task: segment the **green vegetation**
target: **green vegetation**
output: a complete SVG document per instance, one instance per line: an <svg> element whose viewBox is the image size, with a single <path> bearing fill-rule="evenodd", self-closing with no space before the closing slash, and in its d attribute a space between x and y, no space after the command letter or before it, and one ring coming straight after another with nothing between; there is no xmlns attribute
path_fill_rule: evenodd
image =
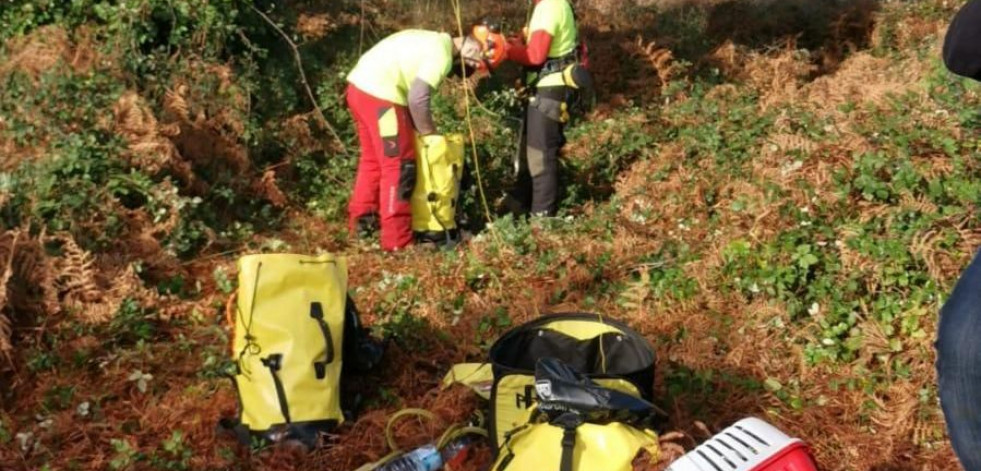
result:
<svg viewBox="0 0 981 471"><path fill-rule="evenodd" d="M674 7L628 5L608 12L601 1L580 3L601 89L599 109L570 126L563 173L567 185L560 219L529 222L498 214L495 204L510 184L519 105L509 84L520 72L510 67L479 87L472 111L480 175L492 212L487 222L476 183L465 191L461 214L477 237L456 251L385 255L345 237L345 207L356 162L356 136L343 101L344 77L362 45L361 2L141 0L6 1L0 8L0 265L8 270L0 332L0 410L0 462L32 469L147 469L248 469L271 464L299 468L350 462L378 452L363 434L381 435L376 418L398 407L430 405L439 380L453 361L480 360L500 333L545 311L576 309L628 320L656 344L659 402L672 416L666 428L700 436L698 421L715 428L747 415L763 415L812 443L827 469L890 469L911 461L948 470L951 456L943 434L932 370L936 315L953 282L981 239L981 97L978 86L950 76L938 61L940 35L952 9L943 2L788 2L764 15L758 2L690 2ZM370 418L344 427L339 446L283 463L281 457L239 455L230 439L213 437L214 421L235 409L224 302L235 290L234 257L242 252L281 251L342 251L351 258L352 294L372 330L393 340L384 370L358 383ZM368 2L364 9L365 45L399 27L450 25L447 2ZM450 80L436 100L437 121L444 132L467 132L460 82ZM463 2L468 15L496 14L517 25L524 11L506 2ZM297 68L303 66L324 124L308 95ZM298 65L289 42L266 19L280 26L301 55Z"/></svg>

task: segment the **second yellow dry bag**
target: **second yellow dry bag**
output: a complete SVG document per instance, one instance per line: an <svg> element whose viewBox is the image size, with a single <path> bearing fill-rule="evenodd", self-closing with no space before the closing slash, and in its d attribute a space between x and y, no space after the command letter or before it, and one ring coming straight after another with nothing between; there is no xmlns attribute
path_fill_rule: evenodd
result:
<svg viewBox="0 0 981 471"><path fill-rule="evenodd" d="M418 162L416 186L411 200L412 214L412 228L417 237L440 240L456 230L456 211L458 204L461 179L463 175L464 155L464 140L462 134L443 135L416 136L416 150Z"/></svg>

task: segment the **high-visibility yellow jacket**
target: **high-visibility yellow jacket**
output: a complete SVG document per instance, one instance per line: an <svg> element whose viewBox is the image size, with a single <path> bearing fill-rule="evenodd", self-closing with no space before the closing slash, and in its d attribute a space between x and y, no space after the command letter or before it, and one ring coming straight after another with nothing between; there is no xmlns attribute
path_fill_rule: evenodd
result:
<svg viewBox="0 0 981 471"><path fill-rule="evenodd" d="M539 0L534 7L527 29L527 47L512 47L509 56L512 60L529 67L542 66L546 60L562 58L574 52L578 46L579 40L579 35L574 12L569 0ZM538 87L560 86L565 84L560 74L553 74L542 78L537 84ZM535 73L528 78L528 83L534 83L537 78Z"/></svg>
<svg viewBox="0 0 981 471"><path fill-rule="evenodd" d="M420 30L406 30L387 37L364 54L347 78L348 82L372 96L404 106L408 105L408 93L411 85L418 78L435 89L449 73L453 64L453 43L449 34Z"/></svg>

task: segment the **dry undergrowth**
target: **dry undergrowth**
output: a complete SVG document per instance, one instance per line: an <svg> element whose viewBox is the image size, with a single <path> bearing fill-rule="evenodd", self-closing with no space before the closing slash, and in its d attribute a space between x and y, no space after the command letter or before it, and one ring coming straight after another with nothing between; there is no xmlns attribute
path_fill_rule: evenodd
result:
<svg viewBox="0 0 981 471"><path fill-rule="evenodd" d="M165 169L170 170L187 184L193 184L194 178L190 163L182 159L172 139L176 138L181 132L179 123L160 124L143 99L136 92L129 92L121 96L113 111L116 119L116 131L129 142L131 165L155 176Z"/></svg>
<svg viewBox="0 0 981 471"><path fill-rule="evenodd" d="M266 169L259 172L251 166L246 146L240 141L245 129L244 119L249 107L248 97L234 85L229 67L209 64L194 64L188 76L214 77L213 83L179 82L165 94L162 105L167 118L163 123L155 116L146 101L133 91L122 95L114 108L115 130L129 142L130 164L150 175L158 175L165 172L178 178L182 186L193 194L205 193L210 183L197 176L202 168L222 166L243 177L236 184L279 207L287 205L287 198L276 182L277 175L275 169ZM216 104L210 94L227 98Z"/></svg>
<svg viewBox="0 0 981 471"><path fill-rule="evenodd" d="M129 209L113 198L103 212L86 221L72 221L76 232L103 233L111 218L121 229L108 250L96 254L83 249L76 237L68 233L48 234L35 228L5 231L3 241L8 257L0 276L4 290L0 313L0 352L7 356L18 345L11 339L13 331L43 322L54 326L68 319L97 324L109 322L126 299L157 308L161 319L167 319L180 312L179 303L144 286L150 281L178 276L188 270L163 243L180 225L184 195L205 192L209 183L199 176L203 168L225 168L242 177L234 181L244 190L282 206L287 203L285 194L278 187L274 170L252 170L246 147L241 142L250 103L247 93L238 89L230 67L193 61L185 82L175 83L159 105L165 118L161 119L153 112L153 105L134 92L124 93L106 114L104 126L118 134L129 145L125 163L163 181L151 187L149 196L156 204L154 215L145 208ZM82 27L70 33L54 26L44 27L27 36L9 41L1 50L6 56L0 68L0 79L13 74L27 74L39 88L41 75L84 73L95 66L117 71L90 31ZM0 118L0 168L9 172L26 160L43 158L49 155L48 143L42 141L30 149L22 147L3 133L7 122ZM16 118L43 129L47 124L15 107ZM12 195L5 193L0 200L6 206Z"/></svg>
<svg viewBox="0 0 981 471"><path fill-rule="evenodd" d="M30 77L36 85L43 74L64 69L83 74L107 58L97 51L97 40L88 28L79 28L71 35L64 29L57 26L44 26L28 35L11 39L5 44L0 45L0 80L4 80L13 74L23 74ZM14 108L14 116L0 116L0 170L10 171L18 167L21 162L38 159L46 154L48 142L42 142L33 146L24 146L6 132L11 120L15 116L25 120L36 128L42 128L45 124L38 121L36 116L20 116L22 109Z"/></svg>
<svg viewBox="0 0 981 471"><path fill-rule="evenodd" d="M66 66L75 71L82 72L89 70L105 58L96 51L97 41L91 30L83 27L71 33L58 26L48 25L40 28L28 35L11 39L3 48L8 53L0 67L0 77L15 71L26 74L36 81L45 73L59 67Z"/></svg>
<svg viewBox="0 0 981 471"><path fill-rule="evenodd" d="M31 236L25 229L4 232L0 249L4 262L0 286L3 290L0 296L0 327L3 334L0 338L0 352L8 355L15 346L11 341L11 313L30 313L34 318L56 323L68 318L91 324L105 323L111 320L125 299L135 299L147 305L159 306L166 312L173 314L167 308L171 300L147 289L131 265L113 268L99 263L93 254L82 249L69 234ZM56 256L48 254L45 247L58 247Z"/></svg>
<svg viewBox="0 0 981 471"><path fill-rule="evenodd" d="M39 29L32 34L23 37L12 39L6 46L7 51L17 51L6 58L4 62L0 67L0 75L6 75L15 70L29 75L35 80L39 79L40 75L65 62L71 60L72 45L65 30L56 26L46 26Z"/></svg>
<svg viewBox="0 0 981 471"><path fill-rule="evenodd" d="M333 14L323 13L301 13L297 19L296 31L305 40L310 41L314 41L325 38L333 32L343 27L359 25L362 20L360 16L348 13Z"/></svg>
<svg viewBox="0 0 981 471"><path fill-rule="evenodd" d="M656 344L659 357L657 387L672 416L667 428L684 432L665 436L665 458L675 457L711 433L746 415L761 415L813 444L825 469L908 469L955 469L934 404L921 402L920 390L933 383L932 353L926 340L895 354L879 324L866 319L859 323L865 344L863 356L850 366L808 365L802 350L817 329L813 323L795 330L784 305L721 289L724 248L737 239L771 241L787 223L769 205L761 182L773 183L802 208L813 201L797 184L802 180L830 202L833 170L848 166L851 154L871 148L835 108L850 101L878 107L891 95L916 90L915 81L900 71L924 69L922 63L891 64L865 53L855 54L830 73L812 81L815 61L790 44L772 52L746 51L730 43L715 51L727 77L738 77L761 94L760 107L771 110L790 103L825 115L836 123L830 139L820 140L795 132L786 117L778 117L748 175L719 178L714 165L687 163L684 147L667 142L651 159L635 163L618 181L615 193L622 202L608 237L593 233L557 234L537 228L532 235L537 252L556 254L547 271L535 271L536 253L524 256L486 236L461 250L460 257L443 259L418 248L394 256L350 249L352 282L367 325L389 320L390 292L379 281L398 273L416 278L414 286L398 295L414 302L409 311L427 324L433 345L423 353L392 343L385 369L364 380L372 392L380 386L398 393L397 404L378 404L342 430L335 445L305 457L283 453L231 458L218 450L234 447L230 439L215 434L214 420L235 410L232 388L196 377L202 359L166 344L153 351L163 393L153 397L137 394L125 380L129 372L117 363L89 375L77 394L102 394L108 387L115 398L103 403L106 424L127 424L129 433L111 427L80 427L72 409L53 414L54 426L42 438L59 445L57 457L83 457L83 469L106 469L114 453L109 440L126 436L138 449L152 449L179 428L193 451L193 469L222 469L243 461L271 469L353 469L388 452L381 434L388 416L398 408L416 406L435 410L442 424L405 423L396 433L405 448L433 439L443 424L458 422L477 406L467 390L438 391L438 381L451 363L483 358L482 346L507 327L480 330L487 317L502 308L517 325L549 311L589 310L628 321ZM9 333L24 312L58 321L69 316L84 322L107 322L125 297L185 317L194 304L206 307L218 296L210 285L203 300L192 303L163 298L145 287L129 261L144 260L167 270L182 270L158 242L178 222L172 218L159 221L123 208L108 208L123 215L129 229L119 245L122 261L85 252L68 234L34 235L27 229L0 233L0 355L17 353ZM216 90L234 91L228 69L198 70L217 79L214 89L190 82L173 84L157 117L136 93L124 94L113 111L116 131L129 142L129 164L150 173L171 172L189 189L197 185L194 169L214 158L249 176L247 186L277 204L287 204L272 169L251 169L246 149L234 138L246 101L233 101L224 109L210 108L204 96ZM941 234L925 231L909 249L924 259L931 278L950 280L964 260L952 250L937 250ZM873 394L836 386L837 382L890 366L895 358L911 365L910 379ZM672 51L632 37L624 47L649 65L646 93L661 93L653 79L670 80ZM698 296L682 300L656 295L645 280L657 269L676 266L698 286ZM337 249L328 239L335 226L302 222L293 250ZM761 381L775 377L810 403L793 411L771 392L742 386L741 380ZM667 375L688 371L713 373L708 380L667 399ZM650 261L667 243L683 243L702 257L692 262ZM876 263L843 245L835 247L846 270L874 274ZM317 146L304 115L284 124L285 134L299 146ZM981 234L954 220L962 252L981 243ZM902 207L924 212L936 209L927 202L906 196ZM199 264L196 279L208 280L221 260ZM855 205L866 218L884 217L889 208ZM929 25L911 24L907 40L935 33ZM31 391L44 391L65 382L48 374ZM728 83L711 92L722 98L743 91ZM712 233L702 223L713 212L722 229ZM921 163L937 172L951 171L935 158ZM474 281L467 270L486 267L487 274ZM327 25L310 19L311 38ZM594 139L615 143L619 136L613 131ZM472 465L473 470L488 460L485 449ZM737 198L747 206L742 212L729 209ZM37 398L20 398L25 407L36 407ZM851 229L843 226L836 238L846 240ZM616 286L615 292L595 290L600 284ZM581 218L591 218L596 208L586 207ZM706 203L706 193L717 192L715 203ZM881 289L869 275L869 292ZM77 339L81 348L98 339ZM593 2L597 9L609 8L609 2Z"/></svg>
<svg viewBox="0 0 981 471"><path fill-rule="evenodd" d="M11 239L10 242L1 247L7 250L0 254L3 258L4 262L2 275L0 275L0 352L8 362L12 361L11 355L13 350L12 335L12 328L10 316L5 312L8 302L9 291L7 287L14 273L14 258L16 255L16 250L20 235L19 230L6 235Z"/></svg>

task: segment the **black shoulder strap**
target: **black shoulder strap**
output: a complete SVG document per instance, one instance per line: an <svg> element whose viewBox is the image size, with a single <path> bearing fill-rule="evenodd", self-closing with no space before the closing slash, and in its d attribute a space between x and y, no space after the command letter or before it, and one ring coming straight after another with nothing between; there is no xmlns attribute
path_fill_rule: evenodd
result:
<svg viewBox="0 0 981 471"><path fill-rule="evenodd" d="M226 418L221 418L216 427L217 434L226 434L236 439L241 444L247 446L251 446L252 437L248 428L243 425L238 419Z"/></svg>
<svg viewBox="0 0 981 471"><path fill-rule="evenodd" d="M279 374L282 367L283 358L283 354L273 354L265 358L261 359L262 364L269 369L273 379L281 412L287 424L292 423L287 399L284 386Z"/></svg>
<svg viewBox="0 0 981 471"><path fill-rule="evenodd" d="M570 427L564 429L562 440L562 449L560 471L573 471L573 462L576 437L576 427Z"/></svg>
<svg viewBox="0 0 981 471"><path fill-rule="evenodd" d="M371 336L368 330L362 326L357 308L352 298L348 296L346 300L343 352L345 372L365 373L375 368L380 362L384 353L385 347L384 343L375 341Z"/></svg>
<svg viewBox="0 0 981 471"><path fill-rule="evenodd" d="M559 471L574 471L574 455L576 440L577 428L584 423L584 419L579 413L573 412L566 412L551 421L551 425L563 428L563 434L561 442L562 451Z"/></svg>

